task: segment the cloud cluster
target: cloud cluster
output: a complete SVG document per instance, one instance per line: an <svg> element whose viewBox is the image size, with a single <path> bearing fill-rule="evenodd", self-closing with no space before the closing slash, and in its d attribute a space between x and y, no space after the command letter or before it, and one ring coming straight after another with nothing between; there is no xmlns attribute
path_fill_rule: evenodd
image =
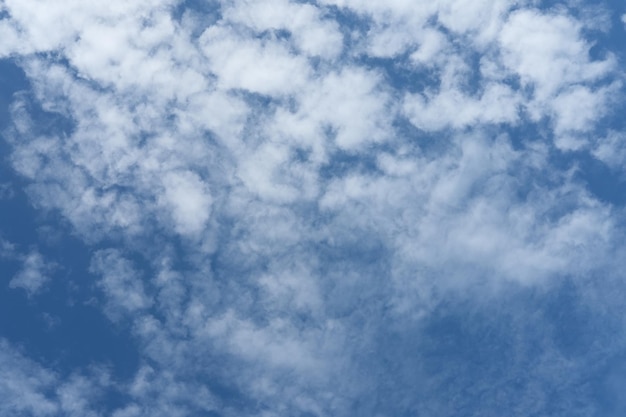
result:
<svg viewBox="0 0 626 417"><path fill-rule="evenodd" d="M51 394L60 377L16 353L5 341L0 347L0 371L19 382L34 371L26 389L4 384L0 395L12 399L7 409L34 415L57 415L68 407L114 417L210 415L236 416L333 415L461 415L495 415L505 405L513 416L548 413L551 407L541 383L563 396L562 386L585 392L583 370L588 362L558 347L559 335L532 329L522 305L506 313L510 292L557 291L564 279L589 287L586 300L595 314L593 275L619 272L623 238L623 210L596 197L577 174L577 158L595 158L615 168L623 161L623 134L604 132L602 123L623 93L615 55L593 58L587 23L564 8L540 9L533 2L442 0L418 6L406 1L323 0L316 2L225 0L204 11L193 3L158 0L91 2L4 0L2 6L0 57L14 59L24 70L33 88L14 97L11 128L7 133L12 169L28 180L27 194L38 209L59 212L79 237L94 248L89 270L103 298L97 302L111 321L130 330L142 361L131 381L93 382L94 375L75 376ZM463 306L485 325L466 328L469 350L499 358L514 380L493 369L471 381L478 370L461 354L449 351L450 366L433 351L445 347L435 325L461 330L474 323L446 305ZM10 285L35 293L45 285L46 262L34 251ZM125 404L103 411L80 401L80 378L90 379L87 386L124 392ZM491 396L489 378L504 388L483 409L458 397ZM594 415L592 408L580 411L563 399L564 415ZM505 314L504 323L519 329L517 334L490 321L490 314ZM621 335L606 348L613 355L623 344ZM536 357L527 352L534 343L542 351ZM448 392L454 401L442 401L437 392ZM502 353L488 343L506 342ZM531 315L532 325L546 324Z"/></svg>
<svg viewBox="0 0 626 417"><path fill-rule="evenodd" d="M0 339L0 374L1 378L0 387L0 412L6 415L14 415L40 417L57 416L61 415L75 417L81 416L94 417L102 415L99 411L104 394L111 381L106 370L96 368L88 370L83 374L74 373L62 380L59 374L24 356L22 352L4 339Z"/></svg>

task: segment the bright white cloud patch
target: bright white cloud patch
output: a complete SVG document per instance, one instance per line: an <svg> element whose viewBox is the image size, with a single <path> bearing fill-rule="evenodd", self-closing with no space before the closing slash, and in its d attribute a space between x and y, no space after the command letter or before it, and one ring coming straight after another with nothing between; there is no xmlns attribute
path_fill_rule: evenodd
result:
<svg viewBox="0 0 626 417"><path fill-rule="evenodd" d="M335 58L343 48L343 37L339 29L338 24L330 19L322 19L320 9L310 4L302 3L294 3L284 0L271 0L269 1L236 1L231 5L227 5L224 15L226 20L234 23L246 25L259 33L268 30L288 30L296 47L306 54L312 56L320 56L324 58Z"/></svg>
<svg viewBox="0 0 626 417"><path fill-rule="evenodd" d="M106 371L53 373L0 343L0 410L34 415L112 416L604 415L585 385L590 365L626 346L621 334L606 344L567 340L565 322L589 335L575 309L615 318L614 329L622 328L621 301L608 296L623 293L624 215L618 199L587 178L592 171L619 172L626 157L622 127L607 125L624 99L618 52L599 44L598 23L573 5L541 10L536 2L442 0L422 3L404 1L326 0L308 3L286 0L196 2L142 0L133 2L7 0L1 3L0 56L15 60L31 84L10 98L7 161L25 184L28 200L44 216L61 218L87 247L93 300L72 300L99 308L120 332L128 332L138 367L122 380L107 379ZM0 261L22 261L8 286L43 294L53 263L36 250L20 259L16 245L0 239ZM85 400L111 389L120 398L107 406ZM559 390L570 390L592 408L581 409ZM620 289L610 292L593 281L597 275ZM572 317L553 324L548 317Z"/></svg>
<svg viewBox="0 0 626 417"><path fill-rule="evenodd" d="M198 176L191 172L187 171L183 172L171 172L164 175L163 182L164 190L163 202L171 208L176 230L184 234L196 234L202 231L203 228L210 216L212 199L209 191L206 186Z"/></svg>
<svg viewBox="0 0 626 417"><path fill-rule="evenodd" d="M221 87L228 89L241 89L256 93L272 95L277 94L289 94L302 87L306 83L309 70L304 57L293 54L289 51L288 45L277 40L270 40L266 41L247 38L243 38L231 29L222 27L214 27L208 29L204 32L200 41L203 47L203 51L210 63L212 70L216 72Z"/></svg>
<svg viewBox="0 0 626 417"><path fill-rule="evenodd" d="M410 95L405 102L405 111L414 125L425 130L436 130L449 127L460 128L478 123L494 124L503 123L515 124L518 118L520 98L509 86L498 84L490 84L478 99L468 97L458 90L449 90L433 97L427 102L419 95Z"/></svg>

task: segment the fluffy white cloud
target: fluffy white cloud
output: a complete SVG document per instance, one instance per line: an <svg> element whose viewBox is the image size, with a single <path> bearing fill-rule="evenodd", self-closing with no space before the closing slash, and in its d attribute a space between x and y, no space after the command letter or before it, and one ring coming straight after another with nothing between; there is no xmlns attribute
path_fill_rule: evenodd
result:
<svg viewBox="0 0 626 417"><path fill-rule="evenodd" d="M299 105L296 111L282 109L277 112L273 128L280 134L297 141L295 145L301 145L313 151L315 160L322 161L327 158L322 147L329 129L334 137L334 143L338 148L349 151L357 151L370 144L387 140L391 132L391 126L393 107L390 94L381 84L381 77L379 73L346 66L340 73L333 72L311 83L301 96Z"/></svg>
<svg viewBox="0 0 626 417"><path fill-rule="evenodd" d="M510 15L499 37L503 49L504 63L521 77L521 82L534 85L538 99L544 99L559 93L561 89L566 88L572 84L588 81L593 81L603 76L613 67L614 63L611 59L594 62L590 61L589 54L590 45L581 36L581 24L567 15L554 14L553 15L531 10L519 10Z"/></svg>
<svg viewBox="0 0 626 417"><path fill-rule="evenodd" d="M212 199L209 191L207 187L197 175L188 171L181 172L170 172L164 175L163 180L164 191L163 202L171 208L176 230L182 234L197 234L201 232L211 213L211 207Z"/></svg>
<svg viewBox="0 0 626 417"><path fill-rule="evenodd" d="M270 30L288 30L297 48L306 54L312 56L319 56L323 58L335 58L341 51L343 47L343 36L339 30L337 23L329 19L323 19L320 10L311 4L301 3L292 3L286 0L278 0L262 1L255 0L251 1L237 1L227 7L223 12L225 19L236 24L242 24L260 33Z"/></svg>
<svg viewBox="0 0 626 417"><path fill-rule="evenodd" d="M595 157L605 163L614 170L620 171L626 158L626 137L622 132L610 131L608 136L600 139L592 152Z"/></svg>
<svg viewBox="0 0 626 417"><path fill-rule="evenodd" d="M415 126L425 130L436 130L449 127L460 128L477 124L491 123L495 124L502 123L516 124L521 100L519 96L508 86L494 83L487 86L479 99L469 97L457 90L447 90L431 97L426 101L419 95L408 95L404 104L405 112Z"/></svg>
<svg viewBox="0 0 626 417"><path fill-rule="evenodd" d="M302 57L291 53L286 43L279 40L262 40L243 38L231 29L224 27L211 27L204 32L200 40L203 51L210 63L212 69L218 77L219 86L226 89L241 89L260 94L290 94L303 87L308 80L309 70L306 60Z"/></svg>
<svg viewBox="0 0 626 417"><path fill-rule="evenodd" d="M564 275L576 281L603 269L615 270L623 239L623 214L594 197L573 172L553 163L554 154L574 149L592 154L616 169L623 160L623 142L617 132L590 140L620 85L608 81L616 69L614 57L593 61L585 22L563 11L541 11L523 2L444 0L417 6L409 1L327 0L309 4L283 0L222 2L218 14L185 11L178 21L172 14L174 2L147 0L127 4L116 0L105 5L10 0L2 3L10 16L0 22L1 56L18 56L34 90L16 95L12 110L13 128L7 132L12 167L29 182L27 193L36 207L59 212L86 242L111 248L94 251L90 269L104 298L100 304L111 321L128 323L142 360L133 381L113 387L126 393L128 401L109 414L116 417L189 415L214 411L222 415L324 415L385 414L411 396L398 388L407 380L426 399L444 373L421 385L408 374L429 361L415 353L423 323L446 297L461 291L470 304L481 290L494 300L514 287L547 287ZM42 384L18 389L32 396L9 405L20 412L89 415L89 406L81 397L82 377L69 378L53 398L40 393L58 380L51 372L40 371ZM45 285L45 262L34 252L11 283L34 293ZM239 405L220 397L220 383L253 405ZM39 126L42 111L59 124ZM528 124L513 140L503 132ZM390 356L395 369L377 371ZM394 346L384 344L394 330ZM413 332L396 331L400 322Z"/></svg>

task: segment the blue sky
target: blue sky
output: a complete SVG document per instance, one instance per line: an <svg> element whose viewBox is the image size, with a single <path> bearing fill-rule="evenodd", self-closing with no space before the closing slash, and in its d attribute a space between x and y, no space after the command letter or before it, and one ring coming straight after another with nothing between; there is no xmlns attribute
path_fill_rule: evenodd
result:
<svg viewBox="0 0 626 417"><path fill-rule="evenodd" d="M626 264L626 138L625 123L626 7L619 1L459 0L373 2L360 0L72 1L0 0L0 416L100 417L363 416L367 417L624 416L623 386L626 382Z"/></svg>

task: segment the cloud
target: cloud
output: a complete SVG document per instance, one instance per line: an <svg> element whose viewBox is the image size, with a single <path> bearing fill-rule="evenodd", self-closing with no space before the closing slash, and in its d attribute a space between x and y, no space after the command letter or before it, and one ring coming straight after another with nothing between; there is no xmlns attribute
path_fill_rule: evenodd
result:
<svg viewBox="0 0 626 417"><path fill-rule="evenodd" d="M624 159L626 156L626 147L625 149L626 139L621 132L611 131L606 138L601 138L596 147L592 152L596 158L602 161L614 170L619 170L623 163Z"/></svg>
<svg viewBox="0 0 626 417"><path fill-rule="evenodd" d="M22 266L19 272L13 277L9 283L9 288L22 288L30 296L34 295L41 291L45 284L50 280L50 276L49 276L54 268L54 264L47 262L39 252L34 250L22 258Z"/></svg>
<svg viewBox="0 0 626 417"><path fill-rule="evenodd" d="M1 237L0 238L0 257L5 258L13 258L15 254L15 245L9 241Z"/></svg>
<svg viewBox="0 0 626 417"><path fill-rule="evenodd" d="M222 27L207 28L200 39L203 51L213 69L218 77L220 87L227 89L243 89L255 93L271 95L292 93L303 86L307 82L309 69L305 59L300 56L290 53L287 45L279 41L269 41L241 38L230 29Z"/></svg>
<svg viewBox="0 0 626 417"><path fill-rule="evenodd" d="M611 68L613 64L612 60L591 62L588 55L590 46L580 35L581 24L566 15L552 15L530 10L520 10L511 14L499 37L503 50L505 64L519 75L524 83L534 84L538 98L543 99L557 93L563 88L575 83L594 80L606 74Z"/></svg>
<svg viewBox="0 0 626 417"><path fill-rule="evenodd" d="M302 92L298 108L294 112L290 109L279 109L272 121L270 133L287 139L292 137L290 147L301 147L311 152L310 160L317 164L310 167L315 169L328 158L328 152L325 148L329 146L350 152L357 152L370 145L386 141L391 133L391 127L393 106L391 94L381 84L381 75L375 72L347 66L339 73L332 72L319 78ZM331 137L333 143L327 143L326 135Z"/></svg>
<svg viewBox="0 0 626 417"><path fill-rule="evenodd" d="M135 313L151 306L151 301L145 293L141 279L138 277L138 273L134 269L131 262L122 257L119 251L110 249L96 252L92 260L89 272L102 276L99 285L106 295L108 303L107 308L107 313L115 320L119 319L121 316Z"/></svg>
<svg viewBox="0 0 626 417"><path fill-rule="evenodd" d="M182 234L196 234L202 231L204 225L210 217L212 199L209 191L206 186L198 176L191 172L186 171L184 172L172 172L165 175L163 179L163 183L165 190L163 198L164 204L170 206L171 208L176 230Z"/></svg>
<svg viewBox="0 0 626 417"><path fill-rule="evenodd" d="M343 47L343 37L336 22L329 19L323 19L320 9L312 5L292 3L284 0L272 0L268 2L248 1L237 1L227 5L223 13L226 20L235 24L241 24L253 29L258 33L270 30L278 31L283 30L289 31L293 41L299 50L310 56L318 56L328 59L333 59L340 53Z"/></svg>
<svg viewBox="0 0 626 417"><path fill-rule="evenodd" d="M25 415L39 417L64 415L73 417L77 416L96 417L103 415L100 410L103 397L112 384L108 371L104 368L92 367L81 373L73 373L64 378L57 372L31 359L21 350L4 339L0 339L0 413L8 415Z"/></svg>
<svg viewBox="0 0 626 417"><path fill-rule="evenodd" d="M93 303L135 342L140 364L129 381L108 381L99 373L47 371L3 344L20 369L5 362L0 370L20 382L30 372L40 375L18 390L5 383L6 398L18 391L32 396L9 403L12 411L43 415L98 415L88 400L109 389L124 398L101 413L114 416L257 415L495 415L507 409L511 415L550 414L550 393L573 389L589 402L595 401L582 382L587 364L603 355L594 351L587 357L569 352L551 304L572 281L577 305L589 307L589 317L620 317L617 300L607 307L596 299L609 295L591 277L620 275L624 217L620 207L599 200L577 174L578 164L590 155L616 169L624 157L619 132L605 133L601 122L621 97L615 57L591 58L594 36L584 18L564 9L545 10L504 1L436 1L417 7L409 1L374 2L346 0L301 3L282 0L221 2L205 13L185 3L147 0L97 5L4 1L8 16L0 22L1 56L17 56L33 90L15 95L7 135L12 169L25 180L28 199L38 210L59 215L90 250L90 276L99 292ZM10 285L35 293L44 288L51 263L33 250ZM584 413L557 395L556 403L569 413ZM615 338L606 355L620 351L621 338ZM483 408L471 401L489 397ZM569 344L586 350L583 339Z"/></svg>
<svg viewBox="0 0 626 417"><path fill-rule="evenodd" d="M11 183L3 183L1 184L0 185L0 200L7 200L13 198L15 194L15 192L13 188Z"/></svg>
<svg viewBox="0 0 626 417"><path fill-rule="evenodd" d="M0 409L5 414L27 413L34 416L54 416L58 411L58 406L53 399L45 392L53 387L57 377L52 373L26 358L10 346L6 340L2 339L0 343L0 394Z"/></svg>
<svg viewBox="0 0 626 417"><path fill-rule="evenodd" d="M489 123L497 124L504 123L516 124L518 120L519 105L521 101L519 96L508 86L494 83L487 86L479 99L468 97L457 90L447 90L433 97L427 102L419 95L407 95L404 106L406 114L414 125L425 130L439 130L447 127L460 128L471 125Z"/></svg>

